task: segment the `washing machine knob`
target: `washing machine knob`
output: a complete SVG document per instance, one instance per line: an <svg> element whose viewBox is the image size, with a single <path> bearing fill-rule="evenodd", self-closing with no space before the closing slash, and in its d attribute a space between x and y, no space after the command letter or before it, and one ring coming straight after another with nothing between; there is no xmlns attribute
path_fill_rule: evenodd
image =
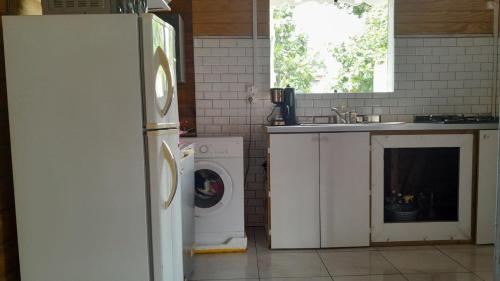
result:
<svg viewBox="0 0 500 281"><path fill-rule="evenodd" d="M208 151L208 146L206 145L202 145L201 147L200 145L199 151L202 153L207 153Z"/></svg>

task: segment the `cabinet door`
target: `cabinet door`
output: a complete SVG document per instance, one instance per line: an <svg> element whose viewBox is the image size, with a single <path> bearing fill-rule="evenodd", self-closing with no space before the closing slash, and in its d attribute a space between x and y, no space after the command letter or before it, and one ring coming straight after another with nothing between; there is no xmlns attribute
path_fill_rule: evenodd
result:
<svg viewBox="0 0 500 281"><path fill-rule="evenodd" d="M477 217L477 235L476 244L489 244L494 243L495 221L496 190L497 172L498 130L487 130L483 131L480 131L479 140L478 188Z"/></svg>
<svg viewBox="0 0 500 281"><path fill-rule="evenodd" d="M271 247L275 249L284 248L316 248L320 247L319 204L319 134L272 134L270 138L270 177L271 223Z"/></svg>
<svg viewBox="0 0 500 281"><path fill-rule="evenodd" d="M345 247L368 246L370 233L369 228L369 179L370 175L369 164L370 155L369 132L357 132L355 133L329 133L320 135L320 189L321 247Z"/></svg>

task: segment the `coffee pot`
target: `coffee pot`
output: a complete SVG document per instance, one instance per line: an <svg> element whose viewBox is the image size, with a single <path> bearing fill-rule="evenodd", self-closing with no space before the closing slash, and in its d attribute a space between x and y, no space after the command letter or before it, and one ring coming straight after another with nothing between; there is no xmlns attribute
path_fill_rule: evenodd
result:
<svg viewBox="0 0 500 281"><path fill-rule="evenodd" d="M297 120L295 110L296 106L295 97L295 89L288 86L285 88L272 88L270 91L270 98L272 103L276 105L273 109L273 113L277 109L279 109L279 113L274 116L270 121L273 126L281 126L285 125L289 126L293 125L297 125Z"/></svg>

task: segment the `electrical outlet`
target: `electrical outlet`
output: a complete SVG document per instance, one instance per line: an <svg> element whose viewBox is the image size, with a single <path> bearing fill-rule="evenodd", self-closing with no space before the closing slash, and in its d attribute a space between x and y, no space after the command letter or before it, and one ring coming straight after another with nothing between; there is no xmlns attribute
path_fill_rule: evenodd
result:
<svg viewBox="0 0 500 281"><path fill-rule="evenodd" d="M249 103L253 103L254 100L257 93L257 87L256 87L252 85L247 88L247 93L248 95L247 100Z"/></svg>

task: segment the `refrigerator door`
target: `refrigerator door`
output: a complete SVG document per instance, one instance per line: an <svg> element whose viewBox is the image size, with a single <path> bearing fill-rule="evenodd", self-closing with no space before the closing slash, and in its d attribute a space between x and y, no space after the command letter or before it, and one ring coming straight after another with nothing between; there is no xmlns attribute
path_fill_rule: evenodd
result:
<svg viewBox="0 0 500 281"><path fill-rule="evenodd" d="M182 234L181 213L180 166L179 167L178 129L164 130L148 131L147 136L149 159L151 214L153 260L155 280L162 281L174 281L183 280L182 257L182 240L179 240Z"/></svg>
<svg viewBox="0 0 500 281"><path fill-rule="evenodd" d="M22 281L66 281L71 280L104 281L150 281L145 163L140 86L139 34L137 26L138 16L131 14L102 15L8 16L2 18L5 51L16 210L21 275Z"/></svg>
<svg viewBox="0 0 500 281"><path fill-rule="evenodd" d="M145 115L145 128L150 129L173 128L179 127L176 75L175 40L175 31L171 26L152 14L141 14L142 38L143 75L144 91Z"/></svg>

